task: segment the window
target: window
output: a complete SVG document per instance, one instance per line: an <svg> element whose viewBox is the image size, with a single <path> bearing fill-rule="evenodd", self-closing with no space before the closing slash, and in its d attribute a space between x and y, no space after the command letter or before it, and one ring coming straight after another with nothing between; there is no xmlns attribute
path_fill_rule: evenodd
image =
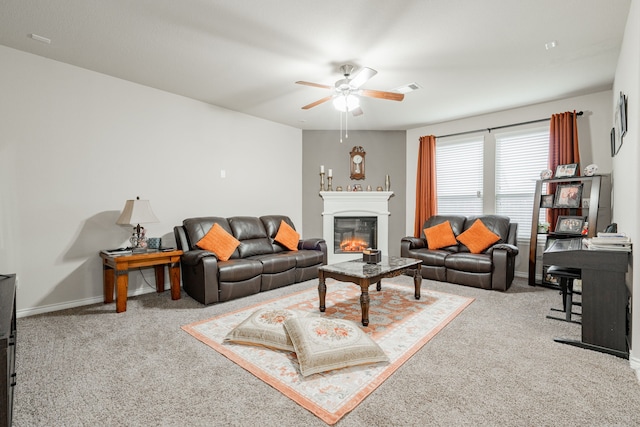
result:
<svg viewBox="0 0 640 427"><path fill-rule="evenodd" d="M495 185L496 214L508 216L512 222L518 223L518 239L529 240L532 218L532 210L535 187L535 181L540 178L540 172L548 167L549 133L548 128L544 127L525 131L496 134ZM539 222L545 221L545 210L541 209Z"/></svg>
<svg viewBox="0 0 640 427"><path fill-rule="evenodd" d="M438 203L438 214L479 215L483 213L483 153L484 139L482 135L471 138L461 139L453 141L437 142L436 149L437 191Z"/></svg>
<svg viewBox="0 0 640 427"><path fill-rule="evenodd" d="M477 215L494 213L507 216L518 225L518 240L529 240L531 228L533 199L535 191L535 181L540 178L540 172L548 167L549 133L547 125L533 128L492 133L443 141L438 140L436 144L437 189L438 197L438 214ZM546 221L544 208L542 208L538 222Z"/></svg>

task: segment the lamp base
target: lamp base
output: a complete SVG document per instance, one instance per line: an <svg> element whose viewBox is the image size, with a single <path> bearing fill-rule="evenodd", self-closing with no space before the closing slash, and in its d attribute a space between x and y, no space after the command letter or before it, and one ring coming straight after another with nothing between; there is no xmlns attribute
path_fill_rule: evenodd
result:
<svg viewBox="0 0 640 427"><path fill-rule="evenodd" d="M134 232L129 240L131 244L133 252L142 252L146 251L148 244L147 239L145 236L145 232L144 227L138 226L134 228Z"/></svg>

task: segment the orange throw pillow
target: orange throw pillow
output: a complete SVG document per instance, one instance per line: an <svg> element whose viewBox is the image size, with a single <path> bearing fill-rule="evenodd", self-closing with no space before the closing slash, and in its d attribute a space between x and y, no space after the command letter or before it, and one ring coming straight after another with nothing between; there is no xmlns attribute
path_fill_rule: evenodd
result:
<svg viewBox="0 0 640 427"><path fill-rule="evenodd" d="M424 229L424 233L428 244L428 249L433 250L442 248L453 245L457 245L457 241L452 229L449 221L448 220L440 224Z"/></svg>
<svg viewBox="0 0 640 427"><path fill-rule="evenodd" d="M477 219L471 227L457 237L457 240L466 246L471 253L477 254L482 252L501 239L500 237L487 228L480 219Z"/></svg>
<svg viewBox="0 0 640 427"><path fill-rule="evenodd" d="M300 239L300 235L290 226L282 219L278 231L274 239L277 242L281 244L291 251L298 251L298 244Z"/></svg>
<svg viewBox="0 0 640 427"><path fill-rule="evenodd" d="M209 231L202 239L198 241L196 245L202 249L213 252L219 260L227 262L235 250L240 244L240 242L217 223L212 227Z"/></svg>

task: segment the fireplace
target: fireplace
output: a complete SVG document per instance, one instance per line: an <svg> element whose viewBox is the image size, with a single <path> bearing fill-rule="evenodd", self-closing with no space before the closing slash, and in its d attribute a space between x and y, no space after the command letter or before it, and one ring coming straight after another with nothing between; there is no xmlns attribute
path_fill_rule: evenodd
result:
<svg viewBox="0 0 640 427"><path fill-rule="evenodd" d="M368 248L377 248L377 217L334 217L334 253L338 254L347 253L361 253Z"/></svg>
<svg viewBox="0 0 640 427"><path fill-rule="evenodd" d="M321 191L320 194L324 201L323 220L323 237L327 244L329 264L362 258L362 250L368 248L379 249L383 256L388 256L388 239L389 217L388 200L394 193L390 191L359 191L355 192ZM355 239L347 243L343 241L348 238Z"/></svg>

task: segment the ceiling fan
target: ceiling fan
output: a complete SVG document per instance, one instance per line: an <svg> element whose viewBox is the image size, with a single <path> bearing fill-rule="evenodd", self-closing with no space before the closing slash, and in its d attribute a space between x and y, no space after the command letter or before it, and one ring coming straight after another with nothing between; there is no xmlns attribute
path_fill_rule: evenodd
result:
<svg viewBox="0 0 640 427"><path fill-rule="evenodd" d="M353 76L354 66L346 63L339 68L344 78L337 81L334 86L325 85L311 82L301 81L294 82L297 84L332 90L334 93L302 107L306 110L326 102L332 99L336 109L342 112L346 112L350 111L355 117L364 113L359 105L359 101L358 96L362 96L387 100L400 101L404 100L404 94L400 93L366 89L360 89L360 87L375 75L377 71L367 67L361 67Z"/></svg>

